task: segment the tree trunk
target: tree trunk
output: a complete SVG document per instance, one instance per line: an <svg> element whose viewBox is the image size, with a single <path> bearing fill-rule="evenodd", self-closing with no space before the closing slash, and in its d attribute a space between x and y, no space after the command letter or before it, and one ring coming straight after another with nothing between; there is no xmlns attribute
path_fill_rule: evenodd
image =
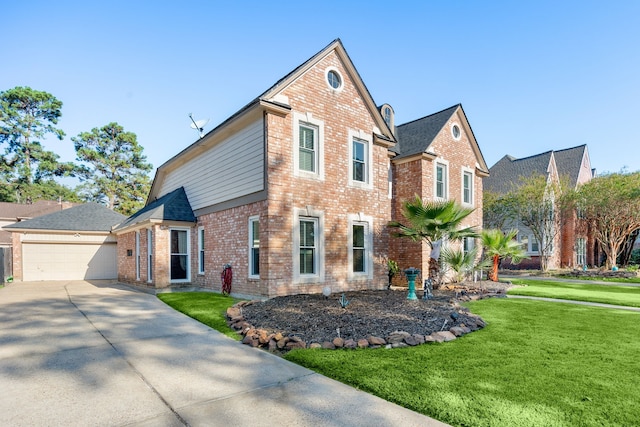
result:
<svg viewBox="0 0 640 427"><path fill-rule="evenodd" d="M498 270L499 262L500 258L499 255L494 255L493 258L493 265L491 270L489 273L488 279L491 281L497 282L498 280Z"/></svg>

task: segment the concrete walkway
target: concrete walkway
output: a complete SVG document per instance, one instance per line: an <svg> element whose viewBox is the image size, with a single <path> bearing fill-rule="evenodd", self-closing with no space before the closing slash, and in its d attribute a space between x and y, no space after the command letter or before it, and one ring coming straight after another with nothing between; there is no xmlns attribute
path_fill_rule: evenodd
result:
<svg viewBox="0 0 640 427"><path fill-rule="evenodd" d="M445 426L439 422L332 380L273 355L243 345L171 309L153 296L115 284L76 282L13 283L0 290L0 426L31 426L54 425L77 426L316 426Z"/></svg>

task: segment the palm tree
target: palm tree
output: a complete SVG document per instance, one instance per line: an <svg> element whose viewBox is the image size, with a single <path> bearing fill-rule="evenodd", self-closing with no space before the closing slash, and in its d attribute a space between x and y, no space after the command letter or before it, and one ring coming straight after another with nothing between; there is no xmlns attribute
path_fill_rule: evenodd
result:
<svg viewBox="0 0 640 427"><path fill-rule="evenodd" d="M477 233L473 227L460 228L462 221L475 210L471 208L465 208L459 205L453 200L440 202L424 201L417 194L415 199L404 202L402 212L407 221L408 226L396 221L392 221L388 225L399 230L392 234L396 237L410 238L415 241L425 241L431 249L431 256L429 270L429 278L433 279L438 269L437 264L439 256L439 250L434 251L434 245L439 247L436 243L445 240L460 240L466 237L478 237Z"/></svg>
<svg viewBox="0 0 640 427"><path fill-rule="evenodd" d="M444 247L441 252L441 258L442 264L450 269L454 272L454 282L458 283L463 282L474 269L476 262L477 249L475 248L469 251L465 252L461 248L455 249L448 247Z"/></svg>
<svg viewBox="0 0 640 427"><path fill-rule="evenodd" d="M492 269L489 274L488 279L492 281L498 281L498 268L501 259L510 258L513 264L517 264L523 259L528 258L525 251L520 244L514 239L519 230L512 230L505 235L500 229L490 229L481 231L481 238L482 244L485 249L485 255L493 260Z"/></svg>

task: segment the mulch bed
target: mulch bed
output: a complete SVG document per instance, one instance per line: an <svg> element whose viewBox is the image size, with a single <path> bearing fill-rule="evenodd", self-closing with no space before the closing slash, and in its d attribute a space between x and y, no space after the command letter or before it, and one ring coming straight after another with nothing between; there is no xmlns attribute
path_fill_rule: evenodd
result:
<svg viewBox="0 0 640 427"><path fill-rule="evenodd" d="M434 298L429 300L407 300L407 290L369 290L346 292L344 294L349 303L344 309L339 303L342 293L333 294L326 298L321 294L285 296L251 304L242 307L242 314L245 320L254 327L273 333L279 332L286 336L297 336L307 343L322 343L338 337L357 340L371 336L386 337L396 331L402 331L412 334L426 335L462 324L468 326L476 323L478 316L470 314L468 310L458 303L493 296L504 296L510 284L483 281L475 283L452 285L434 291ZM418 289L418 298L422 298L422 291Z"/></svg>

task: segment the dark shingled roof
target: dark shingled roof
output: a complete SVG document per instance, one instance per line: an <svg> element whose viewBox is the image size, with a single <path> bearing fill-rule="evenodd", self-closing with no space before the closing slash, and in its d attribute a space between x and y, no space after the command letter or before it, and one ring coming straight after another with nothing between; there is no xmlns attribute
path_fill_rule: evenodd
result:
<svg viewBox="0 0 640 427"><path fill-rule="evenodd" d="M126 217L119 213L113 211L97 203L87 203L53 213L12 224L4 227L7 230L20 230L24 229L35 230L85 231L111 231L113 226L123 221Z"/></svg>
<svg viewBox="0 0 640 427"><path fill-rule="evenodd" d="M398 159L426 152L432 142L454 113L461 104L457 104L449 108L422 118L397 126L396 131L396 135L397 143L394 151L401 153L394 159Z"/></svg>
<svg viewBox="0 0 640 427"><path fill-rule="evenodd" d="M581 145L579 146L558 151L554 151L554 155L559 175L569 177L569 183L574 189L577 185L583 159L586 151L586 145Z"/></svg>
<svg viewBox="0 0 640 427"><path fill-rule="evenodd" d="M521 179L541 174L546 176L553 151L550 151L521 159L517 159L511 156L506 155L490 168L490 175L483 180L483 190L490 191L501 194L507 193L513 189L513 185L518 185Z"/></svg>
<svg viewBox="0 0 640 427"><path fill-rule="evenodd" d="M185 192L184 187L181 187L155 200L133 215L128 218L117 227L116 230L123 229L148 220L196 222L196 218L191 207Z"/></svg>

